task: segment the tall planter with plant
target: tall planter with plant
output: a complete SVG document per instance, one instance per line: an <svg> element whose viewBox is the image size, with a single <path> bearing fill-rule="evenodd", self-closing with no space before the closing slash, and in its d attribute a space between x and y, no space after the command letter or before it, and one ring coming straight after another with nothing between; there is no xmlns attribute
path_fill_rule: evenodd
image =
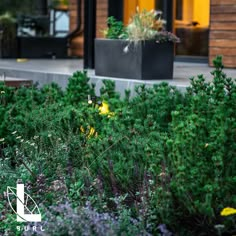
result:
<svg viewBox="0 0 236 236"><path fill-rule="evenodd" d="M112 17L108 18L108 29L104 31L105 39L95 39L95 75L145 80L173 79L173 66L174 44L180 40L173 34L166 31L164 28L165 21L161 18L162 12L152 11L149 12L145 10L141 12L137 11L126 28L122 22L117 21Z"/></svg>

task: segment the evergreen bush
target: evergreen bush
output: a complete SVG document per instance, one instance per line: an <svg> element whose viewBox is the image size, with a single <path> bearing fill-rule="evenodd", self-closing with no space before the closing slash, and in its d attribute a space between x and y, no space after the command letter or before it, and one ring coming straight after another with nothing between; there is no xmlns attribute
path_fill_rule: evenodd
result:
<svg viewBox="0 0 236 236"><path fill-rule="evenodd" d="M203 235L214 235L226 233L230 235L235 233L235 215L223 216L219 213L226 207L235 207L236 203L235 193L236 175L236 85L235 80L224 75L221 57L217 57L214 62L216 68L212 73L213 81L208 83L202 75L191 79L191 85L185 94L181 94L176 88L164 83L148 88L142 85L136 88L137 95L133 98L129 98L129 91L126 91L126 97L122 100L115 91L115 84L110 81L104 81L100 98L95 98L94 85L90 85L86 73L78 72L71 77L66 91L62 91L56 84L48 85L41 89L35 87L14 89L0 84L0 199L0 234L15 233L14 215L8 206L5 194L7 186L15 186L17 180L22 179L37 203L41 203L45 215L44 221L47 235L64 235L65 229L69 235L78 235L74 232L92 232L98 236L107 229L107 235L173 235ZM51 227L55 220L60 228ZM76 213L79 208L86 214ZM67 205L65 213L60 210ZM70 225L69 218L76 224ZM101 222L100 226L93 222ZM81 224L77 223L81 218Z"/></svg>

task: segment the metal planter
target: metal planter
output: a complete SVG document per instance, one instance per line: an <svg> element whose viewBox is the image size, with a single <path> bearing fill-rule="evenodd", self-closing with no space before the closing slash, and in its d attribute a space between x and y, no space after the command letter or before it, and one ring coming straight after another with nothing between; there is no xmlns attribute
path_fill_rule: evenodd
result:
<svg viewBox="0 0 236 236"><path fill-rule="evenodd" d="M170 42L158 43L152 40L148 41L141 41L136 44L130 43L126 40L96 39L95 42L95 74L99 76L114 77L131 79L146 80L164 80L173 78L173 71L174 49L174 44ZM124 49L129 45L126 53Z"/></svg>

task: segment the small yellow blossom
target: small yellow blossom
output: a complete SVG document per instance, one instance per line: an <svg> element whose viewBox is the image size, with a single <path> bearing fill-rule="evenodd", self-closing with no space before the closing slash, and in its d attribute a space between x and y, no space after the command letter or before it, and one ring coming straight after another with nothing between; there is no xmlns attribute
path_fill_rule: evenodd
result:
<svg viewBox="0 0 236 236"><path fill-rule="evenodd" d="M102 104L99 108L99 112L100 110L99 114L105 115L109 113L109 107L108 103L104 102L102 102Z"/></svg>
<svg viewBox="0 0 236 236"><path fill-rule="evenodd" d="M89 137L95 134L96 136L96 132L94 128L92 126L89 130L88 137Z"/></svg>
<svg viewBox="0 0 236 236"><path fill-rule="evenodd" d="M236 209L228 207L227 207L223 209L220 214L222 215L220 216L227 216L231 215L236 214Z"/></svg>
<svg viewBox="0 0 236 236"><path fill-rule="evenodd" d="M83 134L85 131L83 127L81 125L80 130Z"/></svg>
<svg viewBox="0 0 236 236"><path fill-rule="evenodd" d="M209 145L207 142L205 145L205 147L206 149Z"/></svg>
<svg viewBox="0 0 236 236"><path fill-rule="evenodd" d="M92 136L96 136L97 138L97 133L94 128L89 126L88 128L88 132L86 132L84 128L81 126L80 129L82 133L86 133L86 134L88 138Z"/></svg>

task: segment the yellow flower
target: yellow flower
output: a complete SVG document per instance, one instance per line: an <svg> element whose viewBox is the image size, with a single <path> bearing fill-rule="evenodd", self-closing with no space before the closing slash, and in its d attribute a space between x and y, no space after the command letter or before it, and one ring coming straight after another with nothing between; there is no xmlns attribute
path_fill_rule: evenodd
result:
<svg viewBox="0 0 236 236"><path fill-rule="evenodd" d="M227 216L231 215L236 214L236 209L228 207L227 207L223 209L220 214L222 215L220 216Z"/></svg>
<svg viewBox="0 0 236 236"><path fill-rule="evenodd" d="M95 135L96 137L96 132L94 128L92 126L89 130L88 137L93 136L91 135Z"/></svg>
<svg viewBox="0 0 236 236"><path fill-rule="evenodd" d="M100 110L99 114L105 115L109 113L109 107L108 103L104 102L102 102L102 104L99 108L99 112Z"/></svg>
<svg viewBox="0 0 236 236"><path fill-rule="evenodd" d="M97 137L97 133L93 127L88 126L87 130L85 132L85 130L81 125L80 130L81 132L86 134L86 135L89 139L92 135L93 136Z"/></svg>

